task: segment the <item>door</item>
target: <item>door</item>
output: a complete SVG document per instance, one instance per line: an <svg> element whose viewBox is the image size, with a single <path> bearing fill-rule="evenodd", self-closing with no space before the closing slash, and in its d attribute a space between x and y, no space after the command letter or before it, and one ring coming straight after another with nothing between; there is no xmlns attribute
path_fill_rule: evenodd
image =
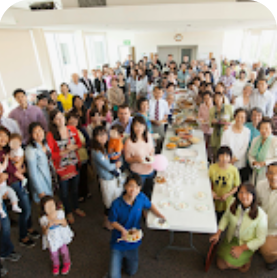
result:
<svg viewBox="0 0 277 278"><path fill-rule="evenodd" d="M162 63L162 64L166 63L169 53L173 55L173 60L178 64L179 57L178 53L179 54L178 46L159 46L158 49L159 58Z"/></svg>
<svg viewBox="0 0 277 278"><path fill-rule="evenodd" d="M184 56L188 56L189 58L189 62L191 62L192 58L192 49L190 48L182 48L181 51L181 61L182 63L183 59Z"/></svg>

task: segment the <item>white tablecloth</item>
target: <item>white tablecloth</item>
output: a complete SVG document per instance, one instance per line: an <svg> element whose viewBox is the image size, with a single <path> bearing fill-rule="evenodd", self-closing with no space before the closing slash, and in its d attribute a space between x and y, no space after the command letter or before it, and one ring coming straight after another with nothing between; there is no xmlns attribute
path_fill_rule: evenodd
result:
<svg viewBox="0 0 277 278"><path fill-rule="evenodd" d="M205 169L198 170L198 178L193 186L185 184L181 186L184 193L182 198L174 197L170 198L167 192L162 191L159 184L155 184L152 195L152 201L166 218L170 227L166 230L177 231L207 233L215 233L217 230L217 226L214 206L210 181L208 175L208 169L206 166ZM189 149L193 149L198 151L198 161L207 161L204 137L201 130L194 131L194 136L199 138L202 140L197 144L190 146ZM181 211L175 209L172 205L168 208L160 208L159 203L163 200L173 201L175 203L183 201L189 204L189 208ZM166 156L169 161L173 161L175 150L167 150L165 147L168 142L168 138L174 135L172 130L168 130L165 139L162 154ZM147 226L152 229L160 229L155 224L155 216L150 212L147 218ZM209 210L204 212L200 212L195 209L196 204L204 204L209 206ZM199 192L203 192L207 194L207 199L199 201L195 196Z"/></svg>

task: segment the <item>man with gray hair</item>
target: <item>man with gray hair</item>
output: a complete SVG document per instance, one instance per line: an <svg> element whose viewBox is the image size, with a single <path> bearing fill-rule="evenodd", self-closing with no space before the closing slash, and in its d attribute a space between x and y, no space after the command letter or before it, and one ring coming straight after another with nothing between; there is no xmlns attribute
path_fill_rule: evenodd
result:
<svg viewBox="0 0 277 278"><path fill-rule="evenodd" d="M79 81L79 77L77 73L73 73L72 76L72 80L69 84L70 93L74 96L77 95L83 99L85 99L88 92L87 88L85 87L83 83Z"/></svg>

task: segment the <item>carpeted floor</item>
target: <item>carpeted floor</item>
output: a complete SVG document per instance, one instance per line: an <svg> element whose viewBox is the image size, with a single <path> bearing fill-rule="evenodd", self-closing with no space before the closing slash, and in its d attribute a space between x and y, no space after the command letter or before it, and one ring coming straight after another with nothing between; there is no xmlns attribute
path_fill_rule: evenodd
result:
<svg viewBox="0 0 277 278"><path fill-rule="evenodd" d="M222 272L216 268L215 264L213 263L208 273L204 273L203 258L195 252L184 252L168 250L163 253L157 261L154 255L164 246L168 243L168 233L161 231L153 231L144 227L145 236L140 249L140 257L139 270L135 277L140 278L165 278L202 277L209 278L224 277L228 278L235 277L255 277L264 278L277 277L277 270L272 272L267 271L261 256L257 253L254 257L250 271L246 274L242 274L237 271L231 270ZM72 268L68 277L81 278L102 278L107 271L109 262L109 243L110 233L102 229L103 206L97 184L92 184L92 189L93 197L80 206L87 214L87 218L77 218L75 223L72 227L75 233L75 238L69 247L73 264ZM17 239L18 233L17 224L12 227L12 239L15 244L16 251L23 255L21 259L18 263L6 262L4 264L9 270L7 277L20 278L41 278L52 277L51 270L51 264L48 252L41 249L41 239L38 240L35 248L27 249L19 246ZM195 246L205 254L209 248L208 235L195 235ZM176 235L176 243L183 246L188 240L188 235L184 233L180 233ZM35 227L39 229L35 214L33 218Z"/></svg>

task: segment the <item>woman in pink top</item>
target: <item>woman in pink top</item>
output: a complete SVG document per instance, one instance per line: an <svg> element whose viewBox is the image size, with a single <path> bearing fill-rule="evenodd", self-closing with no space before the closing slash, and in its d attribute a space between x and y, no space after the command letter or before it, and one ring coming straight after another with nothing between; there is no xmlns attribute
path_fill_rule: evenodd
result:
<svg viewBox="0 0 277 278"><path fill-rule="evenodd" d="M106 98L104 96L100 95L99 95L95 97L90 109L87 112L87 124L89 125L91 122L90 111L92 111L93 110L98 112L100 116L104 126L107 124L105 123L111 124L113 120L112 114L108 107L108 103Z"/></svg>
<svg viewBox="0 0 277 278"><path fill-rule="evenodd" d="M112 77L116 76L115 75L114 70L110 68L108 70L108 74L105 78L106 83L107 85L107 89L110 89L112 87L111 82Z"/></svg>
<svg viewBox="0 0 277 278"><path fill-rule="evenodd" d="M208 152L208 157L209 159L213 158L211 156L212 152L210 147L210 138L213 131L209 124L209 111L213 104L212 96L210 91L206 91L203 95L203 103L200 105L198 113L198 118L201 123L201 128L204 134L206 144L207 154Z"/></svg>
<svg viewBox="0 0 277 278"><path fill-rule="evenodd" d="M152 165L153 164L145 164L144 162L146 157L153 156L154 152L153 139L148 131L147 126L145 119L142 116L138 115L133 118L132 123L130 137L126 141L124 148L125 161L129 164L131 172L139 174L142 179L143 185L143 192L148 196L152 193L150 188L153 180L154 175L154 171Z"/></svg>

